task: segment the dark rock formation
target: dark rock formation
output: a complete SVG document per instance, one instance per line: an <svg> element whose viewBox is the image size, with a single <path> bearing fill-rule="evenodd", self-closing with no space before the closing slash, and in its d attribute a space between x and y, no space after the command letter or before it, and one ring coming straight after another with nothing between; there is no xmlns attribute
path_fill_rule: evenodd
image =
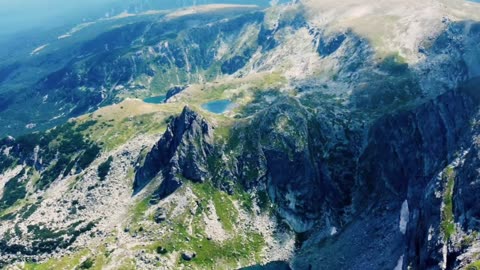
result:
<svg viewBox="0 0 480 270"><path fill-rule="evenodd" d="M398 202L406 200L412 213L407 231L408 239L408 260L421 270L436 265L442 260L440 242L428 241L429 233L429 228L439 228L441 204L442 200L435 195L436 177L455 157L460 148L463 141L469 134L470 122L476 110L477 102L468 95L459 91L451 91L432 101L426 103L413 110L403 112L381 119L371 128L368 145L359 161L360 174L359 189L356 194L356 200L359 205L365 205L361 202L365 197L371 202L366 205L377 205L387 201L391 202L397 200ZM436 237L441 238L441 233L437 229Z"/></svg>
<svg viewBox="0 0 480 270"><path fill-rule="evenodd" d="M346 36L346 35L341 33L341 34L336 35L327 39L321 39L318 46L317 51L323 57L331 55L333 53L338 50L347 37Z"/></svg>
<svg viewBox="0 0 480 270"><path fill-rule="evenodd" d="M194 252L186 251L181 254L182 259L186 261L190 261L194 259L196 257L196 253Z"/></svg>
<svg viewBox="0 0 480 270"><path fill-rule="evenodd" d="M378 195L384 197L394 196L401 199L406 198L408 190L423 190L426 186L427 182L450 162L457 149L462 138L468 129L471 118L475 112L476 104L470 97L460 92L453 91L441 96L437 99L426 103L413 110L403 112L381 119L371 128L368 145L360 159L360 166L362 170L362 177L365 190L362 194Z"/></svg>
<svg viewBox="0 0 480 270"><path fill-rule="evenodd" d="M207 169L207 161L209 156L213 150L213 129L202 117L186 106L182 113L170 123L166 131L160 140L148 154L142 167L138 168L136 173L134 185L134 191L137 192L147 184L160 172L163 177L163 181L157 193L161 199L169 195L182 185L182 182L186 179L196 182L204 182L210 175Z"/></svg>
<svg viewBox="0 0 480 270"><path fill-rule="evenodd" d="M167 219L167 217L164 209L160 208L157 208L154 214L154 220L157 224L161 223Z"/></svg>
<svg viewBox="0 0 480 270"><path fill-rule="evenodd" d="M238 55L231 58L224 62L221 67L221 70L223 74L229 74L229 75L233 74L245 66L251 58L254 52L253 50L247 49L243 52L243 55Z"/></svg>
<svg viewBox="0 0 480 270"><path fill-rule="evenodd" d="M185 90L188 87L186 86L177 86L170 88L167 92L165 98L165 102L168 102L169 100L169 99Z"/></svg>
<svg viewBox="0 0 480 270"><path fill-rule="evenodd" d="M350 191L354 184L354 176L356 166L354 156L358 155L358 148L354 145L359 143L358 134L354 124L347 125L348 120L339 110L334 113L329 110L335 110L328 104L323 103L318 105L320 109L314 111L306 110L298 100L288 98L282 98L275 104L257 115L247 127L236 130L234 140L243 142L235 147L234 152L240 153L232 173L248 189L263 189L267 191L271 200L278 206L279 212L297 232L304 232L310 230L314 223L330 212L337 213L332 216L338 217L343 215L344 208L351 204Z"/></svg>
<svg viewBox="0 0 480 270"><path fill-rule="evenodd" d="M352 190L352 213L355 217L339 234L331 237L325 224L314 230L294 260L295 269L374 269L381 265L390 270L399 265L398 261L405 261L413 269L438 269L444 261L444 246L448 245L446 265L451 269L455 263L458 248L449 246L442 223L442 210L443 197L438 195L445 192L445 176L440 176L447 166L460 156L464 149L468 149L472 135L472 124L478 109L478 99L471 94L476 92L461 90L448 92L431 101L421 104L416 107L381 118L372 125L367 136L367 144L362 154L359 156L355 174L357 179ZM463 226L465 230L478 230L478 195L478 186L471 181L478 178L477 166L478 154L475 144L467 155L464 164L456 174L453 203L455 211L454 216ZM403 219L407 219L404 233L400 228L402 203L409 208ZM320 203L324 200L320 195L316 202ZM342 253L342 258L332 255ZM338 214L331 210L332 215Z"/></svg>

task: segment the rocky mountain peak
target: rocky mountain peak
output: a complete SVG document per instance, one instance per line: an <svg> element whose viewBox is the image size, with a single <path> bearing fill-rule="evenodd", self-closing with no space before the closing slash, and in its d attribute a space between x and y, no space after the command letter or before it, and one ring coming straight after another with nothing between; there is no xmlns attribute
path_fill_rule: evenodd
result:
<svg viewBox="0 0 480 270"><path fill-rule="evenodd" d="M187 106L185 106L181 114L172 120L168 126L166 131L158 142L147 155L143 165L137 171L135 179L134 188L136 193L160 173L163 180L158 193L159 197L164 197L170 194L183 184L181 183L187 179L196 182L203 182L208 178L209 173L206 167L209 154L211 154L213 146L213 128L204 118Z"/></svg>

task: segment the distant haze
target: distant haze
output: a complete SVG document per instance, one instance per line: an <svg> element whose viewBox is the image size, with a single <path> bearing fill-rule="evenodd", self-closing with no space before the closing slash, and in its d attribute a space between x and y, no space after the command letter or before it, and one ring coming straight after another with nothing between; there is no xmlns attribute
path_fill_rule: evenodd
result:
<svg viewBox="0 0 480 270"><path fill-rule="evenodd" d="M105 16L111 16L122 12L126 10L130 12L139 12L150 9L171 9L188 6L217 3L254 4L262 6L268 6L271 0L0 0L0 35L12 34L18 32L36 30L45 30L68 25L86 20L93 20Z"/></svg>

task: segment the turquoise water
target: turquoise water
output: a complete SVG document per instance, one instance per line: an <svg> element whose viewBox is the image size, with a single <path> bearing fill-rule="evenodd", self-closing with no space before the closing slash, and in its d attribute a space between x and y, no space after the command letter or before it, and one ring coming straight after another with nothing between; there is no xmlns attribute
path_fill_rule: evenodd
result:
<svg viewBox="0 0 480 270"><path fill-rule="evenodd" d="M163 95L161 96L156 96L147 98L143 100L144 102L154 104L161 104L165 102L165 97L167 96Z"/></svg>
<svg viewBox="0 0 480 270"><path fill-rule="evenodd" d="M216 114L221 114L231 109L233 104L230 100L217 100L215 101L209 102L202 105L202 108Z"/></svg>
<svg viewBox="0 0 480 270"><path fill-rule="evenodd" d="M242 268L239 270L291 270L291 269L288 263L280 261L276 261L268 263L265 265L258 265Z"/></svg>

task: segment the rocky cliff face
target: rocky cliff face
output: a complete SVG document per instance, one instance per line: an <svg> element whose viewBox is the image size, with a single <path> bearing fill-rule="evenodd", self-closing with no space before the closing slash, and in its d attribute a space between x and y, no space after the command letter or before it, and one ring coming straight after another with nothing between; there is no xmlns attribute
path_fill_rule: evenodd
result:
<svg viewBox="0 0 480 270"><path fill-rule="evenodd" d="M414 269L435 269L445 267L452 269L461 264L458 245L465 240L459 228L455 229L453 218L461 217L465 223L466 216L452 211L452 205L463 204L459 196L454 197L451 192L453 180L456 190L464 190L465 182L453 175L461 159L464 167L464 151L470 148L472 124L478 111L478 100L463 91L453 91L443 95L414 109L397 113L380 119L369 128L366 146L358 158L353 173L356 178L351 192L352 206L350 216L341 223L323 224L303 245L298 257L294 261L295 268L304 269L311 267L322 269L340 268L361 269L382 265L388 268L403 267L410 267ZM329 261L329 256L338 252L343 254L342 259ZM368 239L375 239L373 247L361 244ZM341 224L348 220L352 220L344 228ZM334 237L325 236L325 230L331 233ZM470 203L476 200L468 196ZM336 236L340 226L342 232Z"/></svg>
<svg viewBox="0 0 480 270"><path fill-rule="evenodd" d="M401 198L406 196L409 190L423 190L427 181L454 159L455 155L459 148L463 138L468 135L471 120L476 111L477 102L466 94L454 91L445 94L434 100L420 106L414 110L402 112L379 120L369 131L369 140L366 148L360 158L359 164L364 170L361 176L364 180L365 189L373 195L377 194L381 197L397 196ZM383 164L379 168L378 164Z"/></svg>
<svg viewBox="0 0 480 270"><path fill-rule="evenodd" d="M355 156L358 149L354 146L359 140L358 128L356 123L348 127L348 120L344 116L341 108L334 108L331 101L322 100L316 109L306 109L299 100L280 96L275 103L260 113L245 126L240 126L232 132L236 133L225 151L236 153L233 175L240 180L245 187L250 190L260 189L268 193L271 199L279 208L280 215L285 218L297 232L304 232L310 230L317 221L331 217L336 219L342 215L344 207L351 203L351 196L350 191L354 183ZM311 99L305 98L305 102L315 102Z"/></svg>
<svg viewBox="0 0 480 270"><path fill-rule="evenodd" d="M451 163L461 154L465 142L470 136L470 124L477 110L478 101L463 92L448 92L435 100L427 103L414 110L383 119L371 129L369 143L362 156L359 163L361 170L361 194L369 194L370 199L376 203L384 201L391 203L397 199L397 210L402 201L409 207L409 222L406 230L408 250L404 260L415 268L427 268L439 266L442 259L442 245L445 240L446 229L441 223L445 222L441 212L443 199L436 192L445 192L447 188L446 177L438 177L445 169Z"/></svg>

